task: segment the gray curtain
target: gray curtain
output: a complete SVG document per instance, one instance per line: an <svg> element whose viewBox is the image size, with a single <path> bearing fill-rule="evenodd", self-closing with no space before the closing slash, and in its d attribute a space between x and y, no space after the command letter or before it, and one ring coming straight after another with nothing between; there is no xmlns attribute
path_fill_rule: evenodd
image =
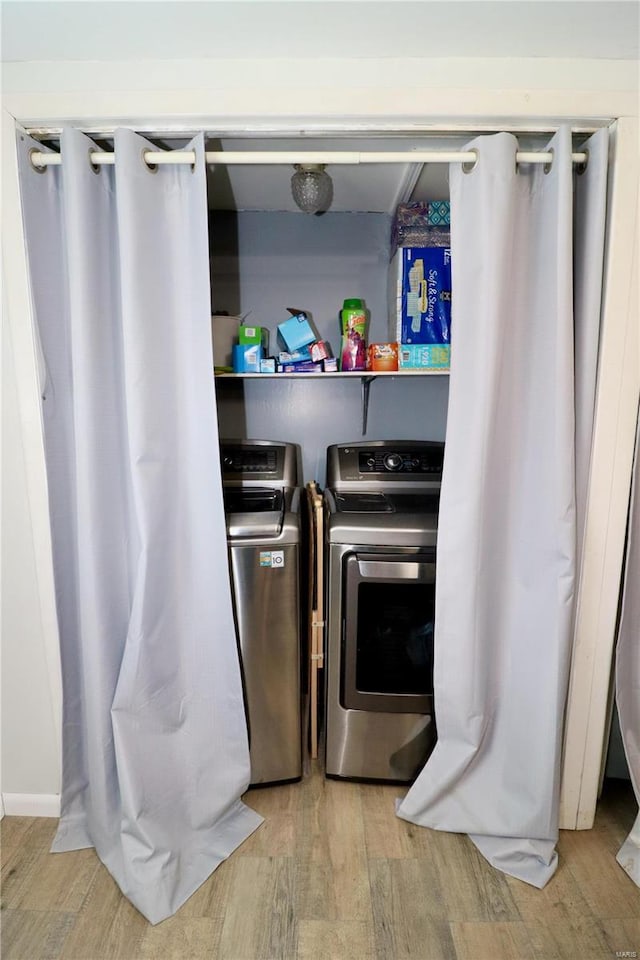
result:
<svg viewBox="0 0 640 960"><path fill-rule="evenodd" d="M249 756L229 581L213 386L204 148L202 135L192 142L196 165L147 168L141 153L152 146L128 130L116 131L115 166L91 167L89 154L96 146L78 131L64 130L61 143L62 165L35 172L28 153L40 145L20 136L21 184L33 302L43 359L43 413L63 680L63 811L53 851L93 846L130 901L154 924L170 915L261 822L239 799L249 782Z"/></svg>
<svg viewBox="0 0 640 960"><path fill-rule="evenodd" d="M640 804L640 568L640 419L639 415L636 443L635 457L622 608L616 655L616 700L624 748L636 799ZM630 833L617 855L618 862L640 888L640 812Z"/></svg>
<svg viewBox="0 0 640 960"><path fill-rule="evenodd" d="M467 146L478 153L474 169L451 168L452 269L454 291L449 405L439 527L434 680L438 742L428 762L397 810L400 817L427 827L468 833L483 854L498 868L541 888L556 870L561 746L572 629L576 556L576 510L573 277L573 175L570 130L562 127L547 146L554 153L551 166L516 164L517 141L507 133L479 138ZM602 270L602 237L575 248L577 277ZM590 320L581 326L582 351L597 356L599 289L597 306L588 302ZM588 181L606 187L606 150L597 152L605 172L592 170ZM587 216L583 209L581 230L602 229ZM593 395L580 404L580 414L593 404Z"/></svg>

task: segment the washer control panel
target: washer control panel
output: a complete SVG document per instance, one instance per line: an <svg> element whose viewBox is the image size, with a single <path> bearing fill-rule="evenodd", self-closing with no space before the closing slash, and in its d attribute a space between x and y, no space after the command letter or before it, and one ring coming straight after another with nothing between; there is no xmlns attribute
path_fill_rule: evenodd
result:
<svg viewBox="0 0 640 960"><path fill-rule="evenodd" d="M223 448L222 455L223 472L227 475L235 474L256 473L275 475L278 465L278 452L276 448L266 447L243 447L238 445Z"/></svg>
<svg viewBox="0 0 640 960"><path fill-rule="evenodd" d="M253 486L294 487L298 485L298 455L299 449L296 444L275 441L257 440L231 440L225 439L220 442L220 455L223 485L228 486Z"/></svg>

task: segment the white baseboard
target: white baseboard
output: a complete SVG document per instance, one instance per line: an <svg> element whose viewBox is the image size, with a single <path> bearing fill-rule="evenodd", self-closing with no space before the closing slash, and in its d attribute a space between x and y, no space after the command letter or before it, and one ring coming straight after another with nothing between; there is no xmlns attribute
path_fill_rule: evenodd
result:
<svg viewBox="0 0 640 960"><path fill-rule="evenodd" d="M30 794L2 793L2 800L5 816L12 816L41 817L59 818L61 802L60 794Z"/></svg>

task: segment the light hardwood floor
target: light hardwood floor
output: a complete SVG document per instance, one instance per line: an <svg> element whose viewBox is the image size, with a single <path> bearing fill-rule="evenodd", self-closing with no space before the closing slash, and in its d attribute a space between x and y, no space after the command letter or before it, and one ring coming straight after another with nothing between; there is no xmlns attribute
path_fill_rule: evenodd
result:
<svg viewBox="0 0 640 960"><path fill-rule="evenodd" d="M516 960L603 960L631 950L640 958L640 893L614 860L616 852L634 821L636 806L628 783L608 781L593 831L562 833L559 843L560 869L542 892L491 869L466 837L419 828L394 817L394 801L403 788L329 781L316 766L302 783L250 791L246 801L267 820L210 878L174 917L152 928L122 895L92 850L52 855L47 852L56 826L55 820L6 817L2 823L2 960L244 960Z"/></svg>

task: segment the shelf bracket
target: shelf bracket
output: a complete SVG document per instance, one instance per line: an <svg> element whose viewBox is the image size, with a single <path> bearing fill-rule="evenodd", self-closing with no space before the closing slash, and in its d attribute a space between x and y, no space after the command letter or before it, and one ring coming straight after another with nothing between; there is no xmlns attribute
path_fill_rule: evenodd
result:
<svg viewBox="0 0 640 960"><path fill-rule="evenodd" d="M362 410L362 436L366 435L368 415L369 397L370 384L375 379L375 376L364 376L361 380Z"/></svg>

